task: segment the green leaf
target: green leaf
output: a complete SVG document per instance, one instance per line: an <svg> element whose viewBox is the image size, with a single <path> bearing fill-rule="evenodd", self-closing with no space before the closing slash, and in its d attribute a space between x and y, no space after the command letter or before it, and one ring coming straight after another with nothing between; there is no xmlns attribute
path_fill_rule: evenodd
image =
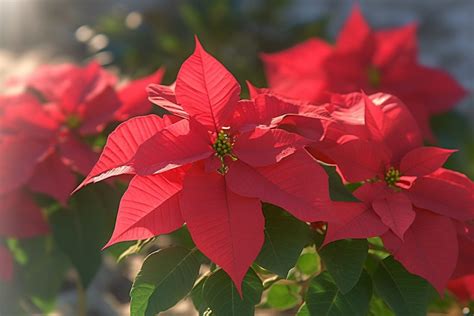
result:
<svg viewBox="0 0 474 316"><path fill-rule="evenodd" d="M357 201L357 199L353 196L351 192L343 183L340 176L338 174L335 167L323 164L322 165L329 177L329 191L331 200L336 201Z"/></svg>
<svg viewBox="0 0 474 316"><path fill-rule="evenodd" d="M369 316L394 316L394 314L381 298L378 297L374 295L371 300L370 305Z"/></svg>
<svg viewBox="0 0 474 316"><path fill-rule="evenodd" d="M303 253L298 259L298 260L296 264L296 268L302 273L306 275L312 275L316 273L320 268L320 264L318 255L314 252L306 252L308 253Z"/></svg>
<svg viewBox="0 0 474 316"><path fill-rule="evenodd" d="M250 268L243 281L242 286L243 298L241 298L234 284L227 274L221 269L211 274L209 278L205 281L204 286L202 291L204 299L207 305L212 311L212 315L219 316L254 316L255 305L260 302L263 289L262 282L255 272Z"/></svg>
<svg viewBox="0 0 474 316"><path fill-rule="evenodd" d="M372 294L372 284L369 275L364 271L361 275L359 282L351 290L345 294L341 292L328 272L323 272L311 281L305 300L309 311L311 315L326 316L366 316L369 308L369 304Z"/></svg>
<svg viewBox="0 0 474 316"><path fill-rule="evenodd" d="M22 241L23 248L28 255L28 261L21 269L19 273L22 287L37 307L45 313L51 312L54 307L59 290L64 280L65 274L70 264L66 256L56 248L51 238L45 237Z"/></svg>
<svg viewBox="0 0 474 316"><path fill-rule="evenodd" d="M305 223L298 220L280 208L269 204L264 204L263 208L266 219L265 232L265 241L261 251L255 262L264 268L273 272L285 278L290 270L295 264L302 250L307 244L311 243L312 235L309 226Z"/></svg>
<svg viewBox="0 0 474 316"><path fill-rule="evenodd" d="M433 293L433 289L426 280L410 273L399 263L392 257L388 257L382 260L373 275L373 279L375 288L380 297L386 302L396 315L405 316L410 316L425 315L429 301Z"/></svg>
<svg viewBox="0 0 474 316"><path fill-rule="evenodd" d="M203 315L207 308L206 302L204 300L203 296L203 292L202 292L204 284L207 279L207 277L203 277L193 288L191 292L191 298L194 306L199 313L199 315Z"/></svg>
<svg viewBox="0 0 474 316"><path fill-rule="evenodd" d="M106 242L112 231L115 216L120 198L117 191L105 184L94 184L96 185L87 187L78 192L71 200L69 204L69 208L64 208L57 211L50 216L50 222L52 226L54 238L59 247L69 258L71 262L78 272L83 286L86 288L90 283L101 265L101 249Z"/></svg>
<svg viewBox="0 0 474 316"><path fill-rule="evenodd" d="M319 253L327 269L335 281L342 293L346 293L351 290L358 281L362 271L364 263L367 257L368 251L368 244L366 239L354 239L352 240L341 240L330 243L320 250Z"/></svg>
<svg viewBox="0 0 474 316"><path fill-rule="evenodd" d="M155 315L168 309L173 306L191 291L194 283L198 276L200 265L197 254L197 250L190 250L179 247L172 247L155 252L149 255L145 260L133 284L131 292L131 315L137 316L146 315Z"/></svg>
<svg viewBox="0 0 474 316"><path fill-rule="evenodd" d="M307 303L303 303L300 307L296 315L297 316L310 316L310 313L308 308L306 304Z"/></svg>
<svg viewBox="0 0 474 316"><path fill-rule="evenodd" d="M270 307L282 310L293 308L301 302L301 297L299 294L300 286L294 283L291 283L287 281L281 281L273 284L270 288L267 294L267 298L266 302Z"/></svg>

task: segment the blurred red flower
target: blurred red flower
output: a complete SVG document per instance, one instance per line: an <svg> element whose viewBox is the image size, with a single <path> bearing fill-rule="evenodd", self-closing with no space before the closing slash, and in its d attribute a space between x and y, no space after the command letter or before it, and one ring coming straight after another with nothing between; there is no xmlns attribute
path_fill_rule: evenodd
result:
<svg viewBox="0 0 474 316"><path fill-rule="evenodd" d="M25 185L33 191L50 195L64 204L68 200L70 193L77 184L74 172L86 175L97 160L98 154L84 141L85 137L97 135L111 122L132 116L149 112L151 105L147 98L146 85L161 80L163 73L162 69L149 76L129 83L115 91L116 77L103 69L97 63L93 62L84 67L68 64L41 67L23 82L26 88L24 93L14 96L1 96L2 105L0 119L0 149L5 153L0 162L0 193L4 194Z"/></svg>
<svg viewBox="0 0 474 316"><path fill-rule="evenodd" d="M312 102L327 101L329 96L327 92L346 93L363 90L368 93L383 92L395 95L408 105L410 110L422 130L424 137L432 140L433 136L429 124L429 118L433 115L450 110L466 95L466 91L446 72L419 64L417 60L416 24L412 24L398 28L376 31L372 30L361 14L360 8L356 5L333 46L320 39L312 39L281 52L262 55L270 88L285 96L303 99Z"/></svg>

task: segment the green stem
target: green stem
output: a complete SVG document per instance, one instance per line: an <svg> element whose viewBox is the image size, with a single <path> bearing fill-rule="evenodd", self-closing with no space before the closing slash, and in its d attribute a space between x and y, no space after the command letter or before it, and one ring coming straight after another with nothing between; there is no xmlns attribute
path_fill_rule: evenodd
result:
<svg viewBox="0 0 474 316"><path fill-rule="evenodd" d="M85 290L79 277L77 278L76 279L77 299L77 315L80 316L87 316L87 311L86 294Z"/></svg>

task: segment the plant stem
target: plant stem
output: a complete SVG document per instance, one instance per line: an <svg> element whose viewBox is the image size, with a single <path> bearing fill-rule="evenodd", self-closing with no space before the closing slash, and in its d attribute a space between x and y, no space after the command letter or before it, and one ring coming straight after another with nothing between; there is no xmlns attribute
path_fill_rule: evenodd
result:
<svg viewBox="0 0 474 316"><path fill-rule="evenodd" d="M87 308L86 295L85 290L79 277L77 278L76 279L77 301L77 315L80 316L87 316Z"/></svg>

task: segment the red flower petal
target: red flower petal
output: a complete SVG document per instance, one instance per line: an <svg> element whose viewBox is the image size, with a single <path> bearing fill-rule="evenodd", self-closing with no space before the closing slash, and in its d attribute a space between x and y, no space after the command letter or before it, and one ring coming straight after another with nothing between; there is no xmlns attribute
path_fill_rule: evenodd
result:
<svg viewBox="0 0 474 316"><path fill-rule="evenodd" d="M426 279L442 294L455 268L458 254L458 246L455 227L450 219L433 213L421 210L417 210L416 218L410 229L406 231L403 243L400 244L400 240L396 236L389 232L382 236L385 247L391 251L396 259L402 263L409 272L416 274Z"/></svg>
<svg viewBox="0 0 474 316"><path fill-rule="evenodd" d="M228 189L226 184L225 177L215 173L206 173L197 167L185 176L184 189L180 201L183 217L194 241L198 248L210 259L225 270L232 279L240 294L242 280L248 269L257 256L263 244L264 238L264 219L261 209L261 204L258 199L239 196Z"/></svg>
<svg viewBox="0 0 474 316"><path fill-rule="evenodd" d="M19 191L15 191L4 195L0 195L0 236L5 237L24 238L28 238L48 233L49 229L41 211L38 207L26 193Z"/></svg>
<svg viewBox="0 0 474 316"><path fill-rule="evenodd" d="M422 137L417 123L408 109L399 99L389 94L378 93L369 96L369 98L365 98L366 110L366 124L372 125L370 129L373 138L375 134L377 139L381 139L386 146L392 151L392 161L399 161L405 153L415 148L422 146ZM377 110L377 106L383 110L383 116L380 116L380 111ZM371 123L367 123L367 118Z"/></svg>
<svg viewBox="0 0 474 316"><path fill-rule="evenodd" d="M413 91L408 91L412 96L409 102L413 101L418 103L425 104L427 111L431 114L436 114L443 113L451 109L469 93L448 73L444 71L427 67L422 65L415 65L410 68L410 76L405 76L406 84L407 87L412 87Z"/></svg>
<svg viewBox="0 0 474 316"><path fill-rule="evenodd" d="M474 258L474 225L471 225L470 230L470 234L473 236L469 236L469 232L462 234L458 233L458 237L459 253L456 269L451 277L456 278L471 274L474 274L474 264L473 266Z"/></svg>
<svg viewBox="0 0 474 316"><path fill-rule="evenodd" d="M177 104L175 92L175 84L169 86L154 84L150 84L147 88L148 97L151 102L165 109L170 112L170 113L179 117L185 118L189 118L189 114L184 110L182 106Z"/></svg>
<svg viewBox="0 0 474 316"><path fill-rule="evenodd" d="M152 174L165 171L209 157L213 151L210 140L208 136L201 125L195 122L184 119L162 129L152 137L143 143L138 149L134 159L133 166L138 174L143 175Z"/></svg>
<svg viewBox="0 0 474 316"><path fill-rule="evenodd" d="M458 183L444 177L438 173L433 174L417 179L408 191L409 196L415 206L452 218L464 221L474 219L474 190L472 186L467 187L462 183Z"/></svg>
<svg viewBox="0 0 474 316"><path fill-rule="evenodd" d="M185 110L189 115L208 128L218 132L225 124L231 116L240 97L240 87L237 81L229 71L213 57L204 50L196 37L196 47L194 52L182 65L177 77L176 86L176 97L178 102Z"/></svg>
<svg viewBox="0 0 474 316"><path fill-rule="evenodd" d="M325 89L326 83L321 72L322 64L333 51L331 45L319 39L313 38L281 52L269 54L261 54L261 58L264 64L267 79L271 88L278 93L287 97L299 98L308 101L319 101L326 97Z"/></svg>
<svg viewBox="0 0 474 316"><path fill-rule="evenodd" d="M60 77L66 82L62 87L62 94L59 96L61 100L57 100L65 113L75 113L80 106L91 101L100 95L108 88L112 87L115 82L115 78L103 70L97 62L91 62L85 67L72 67ZM59 78L51 79L58 82ZM101 103L96 106L101 106Z"/></svg>
<svg viewBox="0 0 474 316"><path fill-rule="evenodd" d="M120 108L116 111L115 116L116 120L122 121L130 117L140 115L148 114L152 108L147 94L147 86L150 84L160 83L164 74L164 68L160 68L154 73L148 76L134 80L128 83L118 91L119 97L121 104Z"/></svg>
<svg viewBox="0 0 474 316"><path fill-rule="evenodd" d="M9 137L7 138L3 138L0 144L0 151L2 154L0 161L0 194L14 190L27 182L29 178L33 173L36 166L39 162L48 152L51 149L49 141L33 139L34 138L16 137Z"/></svg>
<svg viewBox="0 0 474 316"><path fill-rule="evenodd" d="M240 195L258 198L264 201L281 207L285 209L296 217L304 221L326 221L333 217L330 208L331 203L329 197L328 178L322 167L304 151L300 150L294 154L285 158L275 165L254 169L239 161L232 164L226 177L227 184L232 191Z"/></svg>
<svg viewBox="0 0 474 316"><path fill-rule="evenodd" d="M237 157L246 163L254 167L259 167L274 164L278 162L282 159L292 154L296 151L309 143L309 140L293 133L290 133L280 129L256 128L253 132L244 134L239 136L238 137L233 150Z"/></svg>
<svg viewBox="0 0 474 316"><path fill-rule="evenodd" d="M90 183L100 181L116 175L134 173L133 167L131 165L131 160L140 145L166 126L171 123L169 120L163 119L155 115L150 115L146 116L132 118L118 126L108 137L107 142L99 159L94 167L86 178L76 190Z"/></svg>
<svg viewBox="0 0 474 316"><path fill-rule="evenodd" d="M336 163L339 168L341 173L346 180L350 182L357 182L371 179L384 172L384 168L389 160L389 155L385 153L386 149L381 145L378 146L371 142L363 140L355 139L326 150L325 153Z"/></svg>
<svg viewBox="0 0 474 316"><path fill-rule="evenodd" d="M375 45L375 40L371 29L367 22L366 22L358 5L354 5L350 15L342 29L337 39L336 50L340 53L345 54L349 53L354 54L363 62L369 62L374 51Z"/></svg>
<svg viewBox="0 0 474 316"><path fill-rule="evenodd" d="M383 223L387 226L402 240L405 233L412 224L415 219L415 213L413 210L412 205L410 200L404 193L400 192L399 193L393 192L392 194L388 194L383 198L379 198L372 202L372 206L374 210L380 217Z"/></svg>
<svg viewBox="0 0 474 316"><path fill-rule="evenodd" d="M455 295L458 299L465 302L474 299L474 275L469 275L464 277L456 279L449 281L448 286L449 291Z"/></svg>
<svg viewBox="0 0 474 316"><path fill-rule="evenodd" d="M299 113L300 108L297 104L289 102L271 94L259 94L252 100L241 100L239 101L232 118L232 128L244 132L252 129L259 125L270 125L273 119L289 113Z"/></svg>
<svg viewBox="0 0 474 316"><path fill-rule="evenodd" d="M367 238L380 236L388 230L388 227L384 225L378 216L366 205L362 203L352 202L334 202L332 207L333 215L333 219L328 223L328 227L323 246L333 241L352 238Z"/></svg>
<svg viewBox="0 0 474 316"><path fill-rule="evenodd" d="M400 171L403 175L414 176L423 176L429 174L442 167L442 166L446 161L452 153L456 152L456 150L450 150L441 148L433 147L420 147L414 149L406 154L402 159L400 165Z"/></svg>
<svg viewBox="0 0 474 316"><path fill-rule="evenodd" d="M62 159L65 164L69 166L76 171L86 176L91 170L94 165L97 161L99 156L98 153L94 152L87 144L80 142L77 138L72 135L68 135L65 139L61 140L59 144L59 151Z"/></svg>
<svg viewBox="0 0 474 316"><path fill-rule="evenodd" d="M179 170L174 170L164 174L159 174L145 177L135 176L130 183L128 188L121 200L117 217L115 228L111 238L105 247L122 241L147 239L162 234L169 233L181 227L184 222L181 215L178 196L181 191L182 187L183 172Z"/></svg>
<svg viewBox="0 0 474 316"><path fill-rule="evenodd" d="M95 134L103 130L106 124L113 120L116 111L120 106L120 101L113 87L107 86L101 93L82 105L77 110L78 116L81 118L82 122L79 128L80 134Z"/></svg>
<svg viewBox="0 0 474 316"><path fill-rule="evenodd" d="M14 269L13 258L9 250L5 247L1 245L0 246L0 263L1 261L0 270L0 281L8 282L12 280L13 278Z"/></svg>
<svg viewBox="0 0 474 316"><path fill-rule="evenodd" d="M388 68L400 66L406 67L410 66L417 61L417 40L416 36L417 28L416 24L412 23L404 26L375 32L375 37L377 48L373 58L374 64L382 71Z"/></svg>
<svg viewBox="0 0 474 316"><path fill-rule="evenodd" d="M43 193L55 198L64 205L65 205L76 185L76 178L72 172L61 160L55 152L49 156L37 166L33 175L29 181L28 185L30 189L36 192Z"/></svg>

